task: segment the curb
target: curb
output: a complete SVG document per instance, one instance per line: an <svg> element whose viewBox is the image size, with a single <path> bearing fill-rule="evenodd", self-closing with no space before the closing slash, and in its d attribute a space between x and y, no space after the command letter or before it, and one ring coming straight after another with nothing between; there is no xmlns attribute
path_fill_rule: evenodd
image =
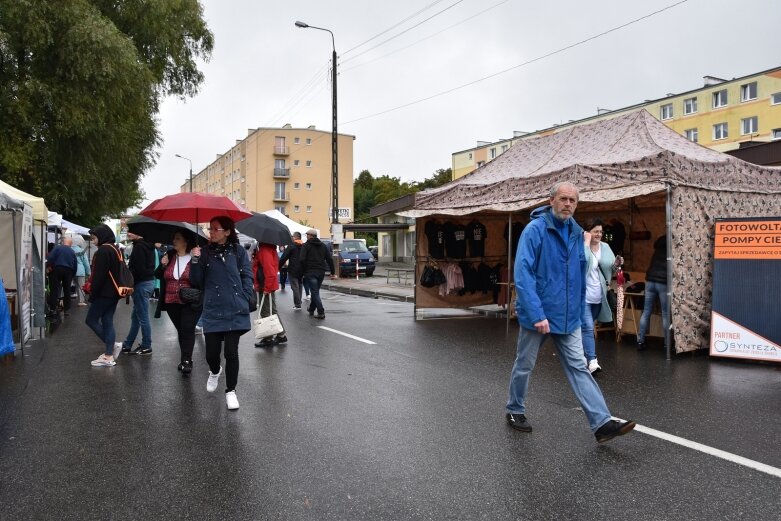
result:
<svg viewBox="0 0 781 521"><path fill-rule="evenodd" d="M381 298L384 299L405 302L414 302L414 295L399 295L390 293L386 293L380 290L363 289L348 287L336 284L328 284L324 282L322 288L331 291L377 299Z"/></svg>

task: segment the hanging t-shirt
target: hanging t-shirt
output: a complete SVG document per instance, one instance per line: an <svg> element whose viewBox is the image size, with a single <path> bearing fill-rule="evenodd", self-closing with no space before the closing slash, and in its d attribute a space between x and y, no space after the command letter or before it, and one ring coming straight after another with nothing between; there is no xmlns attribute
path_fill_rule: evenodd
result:
<svg viewBox="0 0 781 521"><path fill-rule="evenodd" d="M445 239L443 226L438 222L434 220L429 220L425 226L425 231L428 241L428 248L429 256L436 259L445 259Z"/></svg>
<svg viewBox="0 0 781 521"><path fill-rule="evenodd" d="M469 244L469 248L470 256L475 257L483 257L485 254L485 243L487 236L487 230L485 226L478 221L474 220L467 225L467 237Z"/></svg>
<svg viewBox="0 0 781 521"><path fill-rule="evenodd" d="M512 240L510 252L513 259L516 255L518 246L522 232L524 228L523 224L519 222L512 222ZM505 225L504 232L504 237L507 242L508 239L509 225Z"/></svg>
<svg viewBox="0 0 781 521"><path fill-rule="evenodd" d="M448 221L443 225L447 255L450 258L462 258L466 257L467 246L466 235L466 226Z"/></svg>

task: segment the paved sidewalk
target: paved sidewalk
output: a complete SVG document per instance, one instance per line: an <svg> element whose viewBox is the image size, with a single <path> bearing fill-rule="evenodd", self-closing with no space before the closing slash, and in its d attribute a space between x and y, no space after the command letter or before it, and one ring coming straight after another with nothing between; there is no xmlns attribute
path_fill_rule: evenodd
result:
<svg viewBox="0 0 781 521"><path fill-rule="evenodd" d="M362 276L358 279L346 277L335 279L325 278L322 288L337 292L375 298L379 298L405 302L414 302L415 290L414 277L410 278L408 283L398 283L392 278L388 281L388 268L399 268L414 269L414 265L403 263L378 263L372 277Z"/></svg>

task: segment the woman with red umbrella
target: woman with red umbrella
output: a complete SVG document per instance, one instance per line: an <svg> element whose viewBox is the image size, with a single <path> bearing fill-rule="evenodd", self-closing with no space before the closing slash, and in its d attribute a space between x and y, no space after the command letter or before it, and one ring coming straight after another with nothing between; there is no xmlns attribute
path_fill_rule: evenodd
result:
<svg viewBox="0 0 781 521"><path fill-rule="evenodd" d="M251 329L250 310L257 305L253 284L252 270L246 250L240 245L233 220L225 215L211 218L209 229L210 243L206 249L195 247L191 251L190 279L194 287L202 287L203 295L202 324L205 337L206 358L210 371L206 387L208 392L215 392L223 371L220 362L221 353L224 352L226 380L226 403L229 410L239 409L236 387L239 369L238 345L241 336Z"/></svg>

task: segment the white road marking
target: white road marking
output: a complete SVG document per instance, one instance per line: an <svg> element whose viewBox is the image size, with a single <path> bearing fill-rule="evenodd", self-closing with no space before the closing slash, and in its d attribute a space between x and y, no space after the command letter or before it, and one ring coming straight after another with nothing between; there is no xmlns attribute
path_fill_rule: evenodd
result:
<svg viewBox="0 0 781 521"><path fill-rule="evenodd" d="M367 344L376 345L376 343L372 341L343 332L328 327L322 326L317 326L318 328L338 334Z"/></svg>
<svg viewBox="0 0 781 521"><path fill-rule="evenodd" d="M667 441L695 450L762 472L781 478L781 469L718 449L696 442L638 424L634 430ZM624 421L618 418L613 419Z"/></svg>

